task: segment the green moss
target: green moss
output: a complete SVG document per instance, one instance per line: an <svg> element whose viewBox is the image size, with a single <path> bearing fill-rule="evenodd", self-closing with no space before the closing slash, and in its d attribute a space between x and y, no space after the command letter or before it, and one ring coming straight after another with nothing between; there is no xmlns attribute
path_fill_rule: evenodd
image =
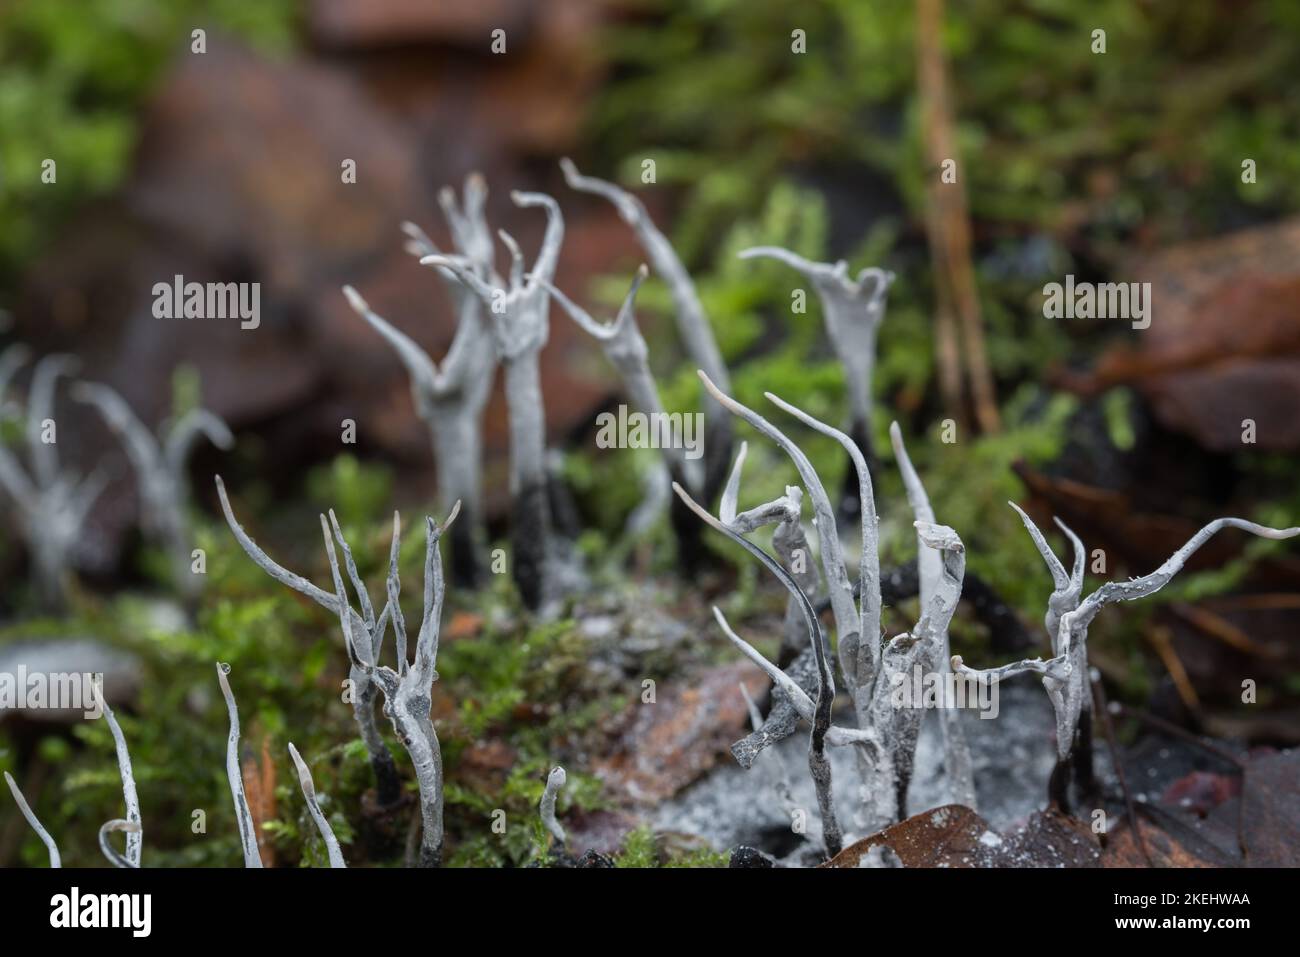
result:
<svg viewBox="0 0 1300 957"><path fill-rule="evenodd" d="M621 849L613 856L615 866L619 868L726 868L729 862L729 852L704 848L674 852L669 852L662 848L652 828L646 824L626 833Z"/></svg>
<svg viewBox="0 0 1300 957"><path fill-rule="evenodd" d="M1135 435L1131 420L1134 398L1130 390L1121 388L1112 390L1106 393L1102 401L1102 408L1109 437L1114 447L1122 451L1131 450L1135 443Z"/></svg>
<svg viewBox="0 0 1300 957"><path fill-rule="evenodd" d="M729 866L730 856L729 852L706 849L700 849L672 857L663 866L670 868L725 868Z"/></svg>
<svg viewBox="0 0 1300 957"><path fill-rule="evenodd" d="M0 129L26 132L0 139L0 222L0 282L17 274L21 265L40 253L65 218L88 199L108 193L123 177L136 139L140 105L173 59L189 51L191 30L203 26L212 40L223 31L273 54L293 47L297 5L288 0L247 3L239 0L44 0L38 3L8 4L0 16ZM57 162L57 184L42 183L42 162L49 157Z"/></svg>
<svg viewBox="0 0 1300 957"><path fill-rule="evenodd" d="M384 531L391 530L392 476L391 469L382 464L371 462L362 463L350 452L336 456L330 463L310 469L306 482L307 498L322 511L334 509L340 522L349 524L364 523L377 524L384 520ZM424 547L423 525L408 518L404 521L404 546L416 542L422 554ZM383 561L386 568L387 554L383 552Z"/></svg>
<svg viewBox="0 0 1300 957"><path fill-rule="evenodd" d="M1295 208L1300 204L1300 159L1285 147L1300 118L1300 106L1284 97L1289 66L1300 56L1300 16L1286 3L1263 3L1225 18L1212 4L1144 5L1108 0L1082 5L1066 0L1043 0L1027 6L983 2L947 6L944 30L967 194L976 218L993 226L1053 228L1067 209L1082 213L1100 245L1142 226L1177 238L1190 221L1203 227L1232 207ZM615 23L601 45L621 76L599 101L590 129L593 151L631 180L644 157L656 158L660 184L685 189L689 197L675 230L689 261L698 261L736 217L759 207L778 179L791 167L832 180L875 175L915 212L920 210L929 168L923 160L914 55L915 9L904 0L865 5L855 0L833 0L794 12L780 0L719 0L704 5L680 0L646 0L646 17ZM1243 156L1278 174L1241 184ZM807 32L808 55L791 53L790 35L795 26ZM1092 31L1100 25L1107 30L1107 53L1092 53ZM1098 187L1099 170L1109 174L1106 188Z"/></svg>
<svg viewBox="0 0 1300 957"><path fill-rule="evenodd" d="M653 830L648 826L641 826L631 831L625 836L622 848L614 858L615 866L621 868L651 868L658 867L660 863L660 854Z"/></svg>

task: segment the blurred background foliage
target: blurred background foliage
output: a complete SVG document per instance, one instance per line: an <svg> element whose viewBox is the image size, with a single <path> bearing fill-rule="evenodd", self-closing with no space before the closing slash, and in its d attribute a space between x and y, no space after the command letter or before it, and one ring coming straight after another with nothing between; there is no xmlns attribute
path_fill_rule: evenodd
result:
<svg viewBox="0 0 1300 957"><path fill-rule="evenodd" d="M1006 421L1004 433L961 443L962 455L944 455L934 440L909 443L941 517L967 537L972 566L1033 620L1050 590L1006 500L1024 494L1011 462L1042 466L1059 460L1079 419L1078 401L1045 385L1043 371L1056 364L1082 365L1129 331L1114 324L1055 325L1040 321L1042 285L1070 272L1080 280L1118 279L1133 249L1224 232L1300 210L1300 108L1291 65L1300 61L1300 8L1283 0L1251 4L1044 0L975 0L947 5L944 35L963 177L975 233L980 302ZM934 383L931 264L922 225L927 176L916 90L915 13L912 0L833 0L793 8L779 0L637 1L648 19L611 26L602 45L616 71L589 119L591 166L619 169L628 188L637 188L644 158L655 159L659 181L680 194L670 235L696 277L743 402L760 408L769 390L834 423L844 407L842 376L827 348L815 296L805 317L789 315L793 274L780 265L737 261L736 251L754 244L784 245L810 258L889 267L897 275L878 342L876 449L887 449L889 417L901 418L905 435L937 431L941 412ZM1117 387L1097 403L1112 450L1127 453L1134 442L1131 393ZM777 494L789 476L778 451L756 442L746 479L755 501ZM888 466L875 476L882 520L906 524L897 477ZM1286 483L1266 480L1255 489L1260 521L1300 502ZM1234 464L1251 478L1274 473L1282 456L1242 448ZM694 370L679 368L665 397L672 408L694 408ZM805 434L809 454L826 475L840 468L833 441ZM1270 170L1267 183L1242 184L1243 156ZM668 314L667 291L651 284L638 302ZM811 55L790 55L793 29L805 31ZM1106 53L1092 52L1092 30L1105 24ZM598 486L635 493L635 483L605 480ZM616 304L622 281L610 280L603 299Z"/></svg>
<svg viewBox="0 0 1300 957"><path fill-rule="evenodd" d="M1300 40L1300 10L1283 0L1242 5L1204 0L1174 3L1121 0L972 0L948 6L945 28L963 163L973 218L994 236L1082 228L1092 243L1106 248L1142 229L1156 229L1167 240L1253 220L1300 202L1300 160L1288 146L1300 130L1300 105L1286 93ZM686 3L646 1L634 4L664 17L612 29L603 46L622 72L592 116L593 147L635 180L641 156L654 152L662 181L676 183L689 197L674 233L688 257L698 256L743 211L759 208L776 180L792 174L830 181L840 217L837 246L859 241L864 220L862 179L878 178L888 186L877 201L901 197L915 218L928 172L921 160L914 57L914 10L910 0L835 0L793 8L780 0L704 0ZM1243 155L1276 172L1262 189L1225 190L1222 183L1237 182ZM790 33L804 29L813 55L790 56ZM1106 26L1106 54L1094 54L1086 39L1100 25Z"/></svg>
<svg viewBox="0 0 1300 957"><path fill-rule="evenodd" d="M296 4L291 0L166 0L20 0L3 10L0 33L0 208L0 280L11 280L19 267L47 244L73 209L112 190L123 177L135 142L137 110L174 57L189 49L193 28L225 30L269 53L287 53L295 47ZM37 169L46 157L57 157L58 190L16 171Z"/></svg>
<svg viewBox="0 0 1300 957"><path fill-rule="evenodd" d="M1137 414L1131 393L1114 389L1090 407L1045 385L1044 368L1087 361L1124 328L1067 329L1036 321L1042 284L1069 271L1084 279L1118 274L1127 250L1272 219L1300 209L1300 101L1293 89L1300 57L1300 6L1290 2L978 0L949 4L945 29L961 163L975 229L979 289L1005 428L995 436L961 436L955 456L936 440L942 414L934 385L931 270L922 221L925 177L915 77L913 4L907 1L635 0L590 43L609 71L587 117L579 165L639 189L642 160L653 158L672 213L662 224L695 276L742 401L760 409L769 390L834 423L845 409L842 374L827 347L815 296L804 315L790 315L791 275L779 265L738 261L736 251L754 244L784 245L808 257L887 267L898 274L878 344L876 450L888 450L888 419L898 416L941 519L964 535L972 570L984 576L1037 629L1051 584L1007 501L1024 495L1012 462L1047 467L1069 455L1072 437L1094 419L1114 454L1133 449ZM74 617L10 625L9 634L91 634L137 653L148 670L135 708L121 715L143 801L148 864L228 864L239 857L223 766L226 724L211 663L229 661L248 742L272 741L270 842L279 863L321 864L324 856L283 753L290 739L301 749L350 860L358 805L370 774L338 687L347 670L329 615L275 585L239 551L218 515L194 515L209 560L207 597L193 625L178 627L141 595L83 596ZM70 211L115 189L129 161L140 107L197 24L213 26L275 55L292 56L301 45L299 6L289 0L39 0L5 10L0 42L0 287L40 255ZM444 641L435 695L448 773L447 814L453 864L526 865L542 853L535 811L547 766L621 711L627 699L583 669L591 650L573 618L531 626L505 583L477 595L451 594L445 625L461 614L476 627L473 639ZM297 498L276 502L265 484L243 483L237 505L288 567L321 581L326 567L310 529L320 508L336 507L367 579L381 573L395 488L388 465L345 455L304 475ZM94 822L117 816L121 797L108 731L100 722L42 736L34 759L46 769L39 807L70 864L97 863ZM622 586L618 531L639 500L651 453L568 451L565 469L591 527L582 540L595 575ZM1285 523L1300 513L1289 457L1243 450L1234 456L1259 520ZM699 382L681 361L669 321L645 322L668 409L695 410ZM1133 667L1126 694L1146 693L1152 658L1136 638L1156 601L1099 626L1097 640ZM911 520L889 454L875 484L889 563L912 556ZM727 545L713 546L735 559L728 613L780 614L781 596ZM794 474L775 447L751 443L745 497L755 502L777 495ZM1271 543L1258 542L1228 568L1185 576L1160 601L1229 591ZM514 761L503 777L478 786L460 776L465 750L488 738L508 742ZM598 780L571 766L560 815L608 807ZM645 829L629 834L622 863L719 864L705 853L665 858ZM647 572L662 581L673 568L671 535L661 526L639 545ZM831 487L844 465L828 439L794 432ZM59 155L57 197L10 170L35 168L46 155ZM41 864L44 850L0 805L24 863ZM668 290L652 280L638 299L643 316L667 319ZM617 305L632 263L588 290L596 302ZM1252 189L1239 188L1243 155L1270 171ZM505 840L486 835L483 821L502 808L512 823ZM422 543L408 534L402 565L415 583ZM984 636L962 624L953 639L978 659ZM0 769L17 768L17 749L0 726ZM1107 52L1099 60L1086 39L1097 24L1107 25ZM816 55L791 56L790 32L799 28ZM208 840L192 840L192 811L206 810ZM544 715L526 714L528 702L547 702Z"/></svg>

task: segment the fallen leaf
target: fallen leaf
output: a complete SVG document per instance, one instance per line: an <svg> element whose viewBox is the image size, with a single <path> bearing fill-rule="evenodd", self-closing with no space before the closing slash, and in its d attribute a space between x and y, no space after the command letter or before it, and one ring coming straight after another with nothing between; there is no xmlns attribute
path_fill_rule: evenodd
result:
<svg viewBox="0 0 1300 957"><path fill-rule="evenodd" d="M1097 838L1085 823L1054 809L1032 814L1022 827L1003 835L1003 841L995 850L994 867L1097 867L1101 857L1101 848Z"/></svg>
<svg viewBox="0 0 1300 957"><path fill-rule="evenodd" d="M1256 442L1261 448L1284 450L1300 447L1300 418L1293 414L1300 402L1300 275L1295 266L1300 250L1300 220L1292 219L1277 224L1244 230L1203 241L1181 244L1134 263L1130 278L1149 284L1150 326L1138 334L1139 346L1112 349L1088 375L1058 374L1057 381L1084 394L1095 394L1116 385L1131 384L1148 398L1156 417L1166 428L1192 436L1202 447L1216 451L1240 450L1243 418L1256 422Z"/></svg>
<svg viewBox="0 0 1300 957"><path fill-rule="evenodd" d="M1300 751L1285 751L1255 757L1248 762L1242 787L1243 814L1248 865L1254 867L1300 867Z"/></svg>
<svg viewBox="0 0 1300 957"><path fill-rule="evenodd" d="M988 866L1001 839L976 812L967 807L953 804L940 807L911 817L849 846L822 866L834 868L856 868L873 847L881 846L891 848L905 867L971 867Z"/></svg>
<svg viewBox="0 0 1300 957"><path fill-rule="evenodd" d="M1182 842L1167 830L1150 821L1140 819L1139 827L1153 866L1159 867L1201 868L1225 866L1226 860L1217 852L1206 853L1204 842ZM1144 868L1150 866L1137 841L1133 828L1125 823L1110 834L1101 861L1102 866L1108 868Z"/></svg>
<svg viewBox="0 0 1300 957"><path fill-rule="evenodd" d="M973 809L960 805L947 805L911 817L880 832L850 845L823 867L857 867L874 847L888 847L905 867L987 868L992 867L1094 867L1100 859L1100 846L1086 825L1055 810L1034 813L1023 825L1003 833L996 832Z"/></svg>

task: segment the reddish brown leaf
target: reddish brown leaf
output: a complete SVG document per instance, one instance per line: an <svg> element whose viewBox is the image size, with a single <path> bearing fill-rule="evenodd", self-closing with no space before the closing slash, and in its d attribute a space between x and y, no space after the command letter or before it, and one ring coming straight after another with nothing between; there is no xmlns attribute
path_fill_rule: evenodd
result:
<svg viewBox="0 0 1300 957"><path fill-rule="evenodd" d="M1166 830L1149 821L1142 820L1140 824L1141 833L1153 865L1157 867L1177 867L1198 868L1223 866L1222 860L1201 854L1191 849ZM1124 824L1109 835L1106 849L1101 858L1101 866L1109 868L1144 868L1148 866L1147 861L1138 845L1132 828Z"/></svg>
<svg viewBox="0 0 1300 957"><path fill-rule="evenodd" d="M1081 822L1053 810L1035 813L1022 825L1003 834L995 833L976 812L962 805L946 805L914 816L853 844L823 866L830 867L857 867L870 849L877 846L891 848L905 867L987 868L991 867L1095 867L1100 857L1100 847L1089 829Z"/></svg>
<svg viewBox="0 0 1300 957"><path fill-rule="evenodd" d="M1300 404L1300 306L1300 221L1294 220L1168 249L1137 263L1128 278L1151 283L1151 325L1138 334L1139 347L1112 349L1088 376L1059 375L1061 382L1084 393L1097 393L1118 384L1132 384L1150 400L1156 416L1167 428L1190 435L1205 448L1218 451L1240 450L1243 418L1256 422L1256 443L1264 449L1300 448L1300 418L1293 413Z"/></svg>
<svg viewBox="0 0 1300 957"><path fill-rule="evenodd" d="M850 845L823 866L837 868L856 868L870 849L879 846L891 848L905 867L971 867L988 866L994 854L995 844L1002 842L975 811L961 805L947 805L911 817L876 834Z"/></svg>

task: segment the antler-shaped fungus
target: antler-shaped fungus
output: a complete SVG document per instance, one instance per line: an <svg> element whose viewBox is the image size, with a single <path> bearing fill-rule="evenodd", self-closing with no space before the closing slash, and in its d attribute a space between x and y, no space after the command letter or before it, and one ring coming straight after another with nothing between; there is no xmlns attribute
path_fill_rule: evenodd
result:
<svg viewBox="0 0 1300 957"><path fill-rule="evenodd" d="M923 617L938 599L942 608L954 608L961 595L965 569L955 568L953 553L940 547L931 547L926 540L935 527L935 515L924 486L909 457L898 422L892 422L890 429L891 442L909 503L913 509L917 531L919 599ZM940 712L944 749L945 767L953 802L977 809L970 752L961 725L959 711L946 702ZM950 669L950 655L947 622L941 627L935 627L927 634L922 656L924 669L946 676ZM899 714L901 720L914 723L907 733L918 735L922 713L914 707L909 715ZM904 783L900 801L907 796ZM904 753L914 752L914 743L911 749L904 747ZM955 576L955 594L951 593Z"/></svg>
<svg viewBox="0 0 1300 957"><path fill-rule="evenodd" d="M50 868L61 868L61 857L56 842L35 815L11 774L6 771L3 776L18 807L23 816L46 847L49 852Z"/></svg>
<svg viewBox="0 0 1300 957"><path fill-rule="evenodd" d="M555 841L555 851L563 853L567 838L566 832L556 817L556 800L559 792L567 783L567 775L563 767L557 766L550 771L539 806L539 812L542 823Z"/></svg>
<svg viewBox="0 0 1300 957"><path fill-rule="evenodd" d="M490 313L498 357L505 367L505 384L510 426L513 566L514 579L527 606L537 610L549 592L547 569L550 546L551 517L547 489L546 452L546 422L538 357L548 338L549 283L553 280L564 235L564 220L557 202L542 193L512 192L514 204L524 208L543 207L547 215L547 225L539 254L527 279L518 245L505 231L498 233L513 255L508 284L502 285L498 278L485 278L454 258L437 255L424 256L420 263L445 268L480 298Z"/></svg>
<svg viewBox="0 0 1300 957"><path fill-rule="evenodd" d="M36 362L29 391L25 432L31 469L30 477L11 450L0 443L0 483L16 505L16 524L29 549L42 602L54 608L64 604L71 571L72 554L89 511L107 484L107 475L97 468L82 479L60 469L52 416L56 380L74 372L78 364L72 355L49 355ZM15 344L0 359L0 394L27 355L26 348Z"/></svg>
<svg viewBox="0 0 1300 957"><path fill-rule="evenodd" d="M1034 522L1013 503L1009 503L1017 510L1053 576L1054 588L1045 618L1053 653L1051 660L1029 659L988 670L967 669L959 655L952 658L953 670L993 682L1025 672L1039 673L1056 715L1058 759L1063 762L1072 755L1081 714L1091 709L1088 687L1087 642L1089 625L1105 605L1149 596L1164 587L1202 545L1223 528L1237 528L1263 538L1281 540L1300 535L1300 527L1277 529L1237 518L1220 518L1205 525L1154 572L1136 579L1104 584L1081 602L1085 549L1076 535L1057 519L1057 524L1071 541L1076 554L1071 574L1067 574Z"/></svg>
<svg viewBox="0 0 1300 957"><path fill-rule="evenodd" d="M570 316L575 323L599 343L606 357L619 373L633 406L652 422L662 420L666 415L655 379L648 362L648 348L636 322L634 307L637 291L648 274L648 268L643 264L638 270L621 307L612 323L601 323L548 282L543 282L557 304ZM659 444L669 482L677 482L703 496L704 474L675 442ZM685 509L674 508L672 514L673 526L679 546L679 557L685 566L692 567L698 560L699 526Z"/></svg>
<svg viewBox="0 0 1300 957"><path fill-rule="evenodd" d="M872 448L872 387L877 351L877 331L884 318L888 291L894 280L894 273L875 267L863 268L854 279L849 276L847 263L842 259L833 264L812 261L781 247L761 246L743 250L738 254L741 259L769 258L777 260L801 273L813 284L821 301L828 339L845 370L850 409L850 436L874 463ZM851 471L844 485L845 514L853 514L854 490Z"/></svg>
<svg viewBox="0 0 1300 957"><path fill-rule="evenodd" d="M672 298L677 329L688 358L724 391L730 391L729 374L694 284L689 273L669 241L654 223L640 199L613 183L581 174L571 159L563 158L560 163L568 185L575 190L603 197L614 205L620 216L633 230L655 273L667 282ZM705 442L705 467L702 485L696 486L697 494L706 502L712 501L723 481L731 456L733 440L732 423L719 404L705 399L704 411L706 425Z"/></svg>
<svg viewBox="0 0 1300 957"><path fill-rule="evenodd" d="M119 868L136 868L140 867L142 844L142 827L140 810L132 766L125 738L100 684L94 681L91 685L93 702L99 704L113 737L126 808L127 818L108 821L100 828L99 839L101 850L110 863ZM48 849L51 868L61 868L61 857L55 841L35 816L11 775L6 771L4 777L22 814ZM121 856L109 843L108 834L119 831L127 833L126 854Z"/></svg>
<svg viewBox="0 0 1300 957"><path fill-rule="evenodd" d="M740 469L744 454L743 446L724 495L721 517L715 517L695 501L681 485L674 483L674 490L684 503L708 525L744 547L777 577L799 604L817 666L817 691L815 703L802 688L733 631L719 608L713 607L714 615L724 633L742 652L767 673L812 727L809 743L809 768L817 796L823 829L823 840L828 856L835 856L843 846L842 835L833 804L830 763L825 753L826 745L857 743L859 736L847 730L832 727L830 719L835 695L835 685L824 634L810 600L793 576L775 559L745 537L745 533L770 522L775 515L782 521L791 507L787 500L779 499L737 516L735 509Z"/></svg>
<svg viewBox="0 0 1300 957"><path fill-rule="evenodd" d="M340 602L337 593L328 592L276 563L245 531L235 518L221 476L216 476L215 481L222 509L229 527L246 554L271 577L335 614L345 609L348 619L345 638L348 649L354 649L361 662L375 662L386 626L388 607L377 621L364 587L357 587L365 617ZM354 715L376 779L378 802L386 807L400 799L400 784L394 760L379 732L374 713L376 690L369 674L364 667L353 664L350 671ZM345 552L354 582L358 581L349 552Z"/></svg>
<svg viewBox="0 0 1300 957"><path fill-rule="evenodd" d="M923 545L940 553L940 576L929 575L933 590L912 633L899 634L881 647L881 606L877 519L870 473L860 449L850 437L767 392L768 399L809 427L840 442L854 466L858 480L862 542L858 590L861 602L855 600L830 500L810 461L801 449L766 419L722 392L701 372L701 381L719 403L778 444L793 461L812 503L824 574L836 627L839 666L854 703L859 728L852 731L827 726L821 733L826 744L853 743L861 772L862 826L872 831L897 820L902 812L917 737L894 703L894 692L924 652L940 647L960 596L964 564L964 547L953 529L920 520L915 524ZM801 601L811 622L808 633L821 637L820 626L808 598L780 565L739 535L740 517L734 514L735 471L723 502L732 523L719 521L688 501L700 517L759 556ZM789 673L781 671L724 628L737 646L768 673L803 718L819 721L810 698ZM834 683L820 645L816 645L819 701ZM754 754L778 735L755 741L746 757L752 762ZM774 502L743 514L771 515Z"/></svg>
<svg viewBox="0 0 1300 957"><path fill-rule="evenodd" d="M408 372L415 411L429 430L437 467L439 495L445 510L458 499L466 515L452 534L452 578L458 584L473 588L480 581L483 528L482 483L482 415L490 397L497 358L493 337L480 297L444 266L435 268L450 290L458 316L456 334L440 366L412 339L373 311L351 285L342 288L352 308L389 342ZM487 191L483 178L475 173L466 178L463 190L463 211L457 204L454 192L449 187L440 191L439 199L451 232L457 255L446 257L487 283L502 284L495 270L493 244L484 213ZM444 255L419 227L407 221L401 226L408 239L406 250L422 261Z"/></svg>
<svg viewBox="0 0 1300 957"><path fill-rule="evenodd" d="M192 410L175 421L164 437L156 437L141 421L119 393L103 384L80 382L71 390L75 399L94 406L111 430L119 437L136 473L141 501L141 524L146 533L156 537L166 548L172 560L174 585L189 596L195 595L200 585L200 577L189 573L191 549L186 512L188 497L186 463L197 439L202 435L223 451L232 448L235 441L226 423L213 413L202 409Z"/></svg>
<svg viewBox="0 0 1300 957"><path fill-rule="evenodd" d="M357 644L351 621L353 616L334 547L334 538L323 514L321 523L335 588L340 621L352 664L378 685L384 694L384 712L413 763L419 791L423 829L419 861L422 867L437 867L441 862L443 839L443 775L440 745L431 717L431 684L439 678L436 669L441 613L446 593L438 541L460 512L457 502L441 526L426 516L426 547L423 614L413 663L407 660L405 620L400 607L400 582L397 563L400 546L400 519L395 512L387 585L388 605L380 623L390 617L395 633L398 661L396 670L377 664L378 645L365 649L365 657ZM351 565L350 555L335 522L334 531L342 545L354 587L360 598L365 592Z"/></svg>
<svg viewBox="0 0 1300 957"><path fill-rule="evenodd" d="M138 863L132 863L130 859L119 854L109 841L109 834L116 832L126 832L128 844L133 838L138 838L141 830L141 823L120 819L113 819L103 824L99 831L98 838L101 851L114 867L128 869L138 868Z"/></svg>
<svg viewBox="0 0 1300 957"><path fill-rule="evenodd" d="M142 846L142 821L133 769L125 737L113 711L109 705L101 685L95 681L92 686L114 741L126 809L125 821L106 823L100 834L101 848L106 847L106 831L119 830L127 832L125 862L119 864L116 854L111 854L105 849L105 853L116 866L139 868L141 862ZM114 823L120 823L127 826L108 827Z"/></svg>

